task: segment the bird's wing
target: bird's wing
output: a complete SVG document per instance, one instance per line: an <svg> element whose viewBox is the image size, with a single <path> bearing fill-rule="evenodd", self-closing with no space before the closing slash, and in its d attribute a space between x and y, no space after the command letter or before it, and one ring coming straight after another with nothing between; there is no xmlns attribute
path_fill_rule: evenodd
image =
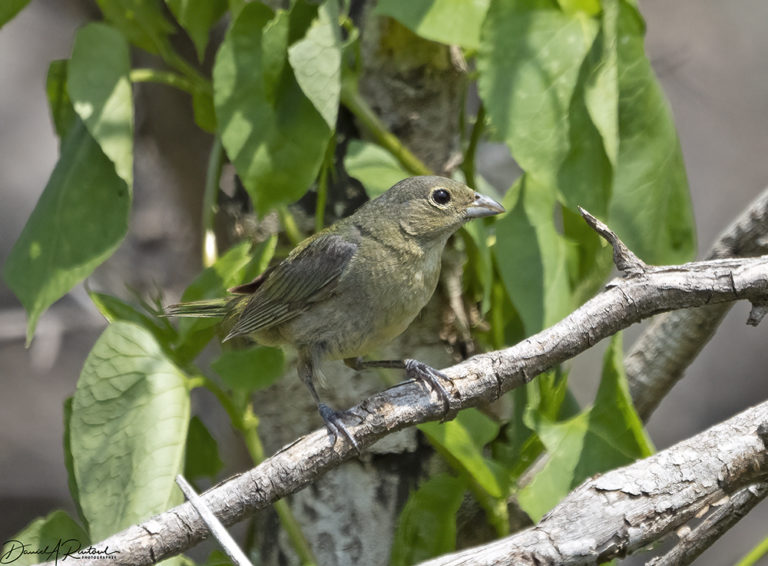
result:
<svg viewBox="0 0 768 566"><path fill-rule="evenodd" d="M241 335L245 335L274 326L297 316L306 310L310 305L327 297L333 292L339 279L358 249L358 243L334 234L321 233L293 253L285 260L249 284L232 289L236 292L242 292L252 285L253 294L246 302L226 339Z"/></svg>

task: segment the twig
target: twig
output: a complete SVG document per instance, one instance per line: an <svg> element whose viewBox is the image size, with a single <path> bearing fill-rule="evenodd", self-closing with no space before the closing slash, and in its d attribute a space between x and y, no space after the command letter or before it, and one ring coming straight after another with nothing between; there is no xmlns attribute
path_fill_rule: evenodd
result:
<svg viewBox="0 0 768 566"><path fill-rule="evenodd" d="M476 356L442 371L450 380L451 412L494 400L501 394L524 384L540 373L587 349L602 339L644 318L663 311L742 299L761 301L768 299L768 257L690 263L680 266L648 267L645 273L614 281L607 289L560 322L512 347ZM327 431L323 428L299 439L253 469L211 489L202 496L224 525L229 525L308 485L318 477L356 455L355 449L341 440L331 447ZM372 396L347 412L344 421L362 449L389 434L412 425L439 419L443 416L443 401L433 390L413 381L408 381ZM118 559L102 562L114 566L122 564L147 565L184 551L204 538L208 531L191 506L186 503L114 535L100 544L122 550ZM102 564L97 558L91 564Z"/></svg>

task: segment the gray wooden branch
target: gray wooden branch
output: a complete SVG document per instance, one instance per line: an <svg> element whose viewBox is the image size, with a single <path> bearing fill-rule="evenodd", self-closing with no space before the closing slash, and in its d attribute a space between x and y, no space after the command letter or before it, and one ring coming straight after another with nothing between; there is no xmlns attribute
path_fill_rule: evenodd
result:
<svg viewBox="0 0 768 566"><path fill-rule="evenodd" d="M626 372L632 398L639 415L646 422L651 414L713 335L720 323L731 307L733 303L720 303L701 308L676 310L656 317L634 343L625 357ZM718 238L707 255L707 259L757 256L768 253L768 188L766 188L747 208Z"/></svg>
<svg viewBox="0 0 768 566"><path fill-rule="evenodd" d="M604 291L555 325L509 348L475 356L461 363L442 370L452 382L446 384L451 395L451 413L497 399L500 395L529 381L535 376L589 348L604 338L646 317L665 311L744 299L760 305L768 298L768 257L711 261L664 267L643 266L628 277L612 281ZM200 496L225 525L230 525L302 488L356 454L354 448L341 440L331 447L326 430L318 430L292 443L258 466L211 489ZM207 529L191 505L187 502L114 535L94 545L97 549L106 546L120 552L107 560L92 559L87 563L117 566L122 564L147 565L177 554L193 546L206 536ZM396 430L444 417L441 397L420 383L408 381L372 396L348 411L344 421L362 449Z"/></svg>
<svg viewBox="0 0 768 566"><path fill-rule="evenodd" d="M768 402L765 402L653 456L588 480L573 491L535 526L485 545L424 562L421 566L491 566L556 564L560 566L597 564L629 554L650 544L694 518L701 509L717 502L747 484L768 480L768 434L764 434L768 421Z"/></svg>

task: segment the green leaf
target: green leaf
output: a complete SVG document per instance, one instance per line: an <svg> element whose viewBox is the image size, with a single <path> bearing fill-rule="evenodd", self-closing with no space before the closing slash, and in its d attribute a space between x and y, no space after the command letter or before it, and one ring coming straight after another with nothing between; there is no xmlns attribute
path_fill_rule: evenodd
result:
<svg viewBox="0 0 768 566"><path fill-rule="evenodd" d="M341 34L338 22L339 17L338 0L327 0L318 7L317 16L302 39L293 44L288 50L288 59L293 69L296 80L304 93L313 104L331 130L335 129L341 88Z"/></svg>
<svg viewBox="0 0 768 566"><path fill-rule="evenodd" d="M1 28L18 14L29 2L29 0L3 0L0 4L0 28Z"/></svg>
<svg viewBox="0 0 768 566"><path fill-rule="evenodd" d="M67 89L67 74L68 60L57 60L50 63L46 80L46 93L55 130L57 135L62 139L66 136L66 134L77 121L77 115L72 106Z"/></svg>
<svg viewBox="0 0 768 566"><path fill-rule="evenodd" d="M399 0L380 0L376 9L376 13L394 18L418 35L427 39L447 44L454 44L473 49L480 47L480 30L491 0L410 0L406 2Z"/></svg>
<svg viewBox="0 0 768 566"><path fill-rule="evenodd" d="M569 108L578 83L581 66L593 43L598 30L598 22L581 12L566 15L549 2L525 2L519 1L493 2L483 25L483 41L478 55L479 91L493 125L509 146L515 159L526 172L545 185L555 187L557 171L570 150L571 135Z"/></svg>
<svg viewBox="0 0 768 566"><path fill-rule="evenodd" d="M84 278L113 253L126 234L131 200L130 189L116 173L114 166L88 132L83 123L79 122L67 132L62 144L61 156L36 206L9 255L4 267L5 280L24 306L28 313L27 344L31 341L38 319L42 312Z"/></svg>
<svg viewBox="0 0 768 566"><path fill-rule="evenodd" d="M527 425L535 430L547 449L549 460L531 483L521 490L518 498L522 508L536 521L554 506L572 489L593 474L606 471L652 454L653 448L632 405L622 363L621 335L617 334L613 338L604 358L603 373L595 404L592 408L566 421L557 422L532 409L528 410L525 417Z"/></svg>
<svg viewBox="0 0 768 566"><path fill-rule="evenodd" d="M363 185L369 198L373 199L383 193L393 185L412 175L404 169L393 155L378 145L368 142L353 140L349 142L344 160L344 165L349 175L359 180Z"/></svg>
<svg viewBox="0 0 768 566"><path fill-rule="evenodd" d="M603 0L603 10L600 31L592 51L590 72L584 86L584 98L586 106L593 123L602 136L605 152L611 164L615 166L618 158L619 134L619 91L617 50L618 46L618 0Z"/></svg>
<svg viewBox="0 0 768 566"><path fill-rule="evenodd" d="M65 466L67 474L68 487L79 517L87 529L87 521L80 504L80 496L79 491L74 473L74 462L71 450L71 432L70 428L72 409L73 397L69 396L65 401L63 405L64 426L63 445L65 461Z"/></svg>
<svg viewBox="0 0 768 566"><path fill-rule="evenodd" d="M167 319L161 319L165 324L160 324L158 320L151 317L141 312L132 305L116 297L109 295L91 291L89 295L94 304L109 323L120 321L132 322L137 324L152 333L158 340L162 344L169 344L175 337L175 333L172 327L167 324Z"/></svg>
<svg viewBox="0 0 768 566"><path fill-rule="evenodd" d="M30 523L20 532L4 541L0 554L0 562L17 566L27 566L46 561L53 562L57 560L62 563L67 557L67 553L73 553L70 559L84 558L75 554L78 550L86 548L89 543L88 535L65 511L55 510L45 517L36 519ZM23 554L21 550L26 550L29 554Z"/></svg>
<svg viewBox="0 0 768 566"><path fill-rule="evenodd" d="M195 89L192 94L194 121L203 130L210 133L216 133L217 129L217 125L214 105L212 96L210 92L199 89Z"/></svg>
<svg viewBox="0 0 768 566"><path fill-rule="evenodd" d="M216 441L203 423L197 416L193 416L189 424L186 443L185 454L184 475L186 479L191 480L199 478L214 478L224 465L219 456L218 445Z"/></svg>
<svg viewBox="0 0 768 566"><path fill-rule="evenodd" d="M75 110L107 156L114 162L117 173L131 187L133 179L133 105L131 87L128 75L130 68L130 58L129 47L122 34L110 26L99 23L91 23L80 29L76 36L72 57L68 66L68 90Z"/></svg>
<svg viewBox="0 0 768 566"><path fill-rule="evenodd" d="M78 382L73 402L70 428L75 477L80 495L80 502L94 540L100 540L124 528L165 510L181 499L173 478L182 471L190 406L185 374L170 361L151 333L132 323L116 322L108 327L97 341L87 358Z"/></svg>
<svg viewBox="0 0 768 566"><path fill-rule="evenodd" d="M230 28L219 50L213 70L214 88L214 102L222 143L252 199L256 210L263 213L278 205L294 201L307 191L319 170L331 131L312 103L301 90L287 62L288 35L290 28L290 13L279 11L271 21L272 11L258 3L251 3L244 6Z"/></svg>
<svg viewBox="0 0 768 566"><path fill-rule="evenodd" d="M554 198L550 191L535 182L526 174L508 194L504 205L509 211L495 223L497 239L493 249L500 274L509 297L520 314L525 328L526 335L531 335L556 322L571 311L572 306L566 259L566 248L563 239L554 226L553 215ZM517 201L512 200L517 195Z"/></svg>
<svg viewBox="0 0 768 566"><path fill-rule="evenodd" d="M390 566L408 566L432 557L447 553L455 549L456 541L456 515L461 504L466 486L463 480L444 474L438 474L423 483L416 491L411 494L399 517L390 558Z"/></svg>
<svg viewBox="0 0 768 566"><path fill-rule="evenodd" d="M250 391L266 388L275 382L284 374L284 355L282 349L260 346L239 350L229 350L224 352L215 360L211 363L211 367L221 376L223 381L229 388Z"/></svg>
<svg viewBox="0 0 768 566"><path fill-rule="evenodd" d="M644 24L636 8L624 1L620 2L618 55L620 96L619 125L621 136L613 196L610 207L609 219L612 227L628 246L644 260L655 264L678 263L690 260L695 254L696 248L694 220L681 148L667 101L644 51Z"/></svg>
<svg viewBox="0 0 768 566"><path fill-rule="evenodd" d="M491 253L491 246L489 242L488 229L484 222L468 222L460 233L464 236L467 249L468 262L465 271L465 278L471 268L481 290L480 303L480 312L483 316L489 311L491 304L491 294L494 275Z"/></svg>
<svg viewBox="0 0 768 566"><path fill-rule="evenodd" d="M493 497L499 498L506 494L507 488L505 479L496 466L483 456L483 447L498 435L499 425L475 409L470 409L461 412L455 420L444 423L438 423L432 422L419 425L419 429L425 434L434 445L458 463L461 470L471 476L483 490Z"/></svg>
<svg viewBox="0 0 768 566"><path fill-rule="evenodd" d="M196 2L192 0L166 0L167 5L180 25L184 28L194 43L199 62L203 61L211 27L218 22L227 10L227 0L207 0L203 2Z"/></svg>
<svg viewBox="0 0 768 566"><path fill-rule="evenodd" d="M98 5L106 20L119 29L127 38L130 42L151 53L160 54L169 52L171 47L167 36L175 31L173 24L164 17L161 5L157 0L97 0Z"/></svg>

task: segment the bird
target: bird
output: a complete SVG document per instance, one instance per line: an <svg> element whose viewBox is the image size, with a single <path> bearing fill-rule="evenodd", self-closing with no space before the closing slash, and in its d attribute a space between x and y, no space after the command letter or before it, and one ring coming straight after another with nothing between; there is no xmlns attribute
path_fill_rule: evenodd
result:
<svg viewBox="0 0 768 566"><path fill-rule="evenodd" d="M328 430L333 446L341 433L359 453L358 443L341 420L342 415L321 401L314 385L323 360L342 360L353 369L360 370L370 367L404 368L407 376L424 382L440 396L447 412L450 407L448 393L442 383L448 377L428 365L413 359L363 361L363 356L388 343L405 331L433 295L439 279L442 252L450 236L468 221L506 212L501 204L456 180L437 176L415 176L400 181L376 198L366 202L353 213L299 243L287 257L249 282L229 289L230 296L217 299L176 304L164 308L165 316L222 318L225 328L230 328L223 341L244 335L265 346L292 346L297 352L297 372L309 391Z"/></svg>

